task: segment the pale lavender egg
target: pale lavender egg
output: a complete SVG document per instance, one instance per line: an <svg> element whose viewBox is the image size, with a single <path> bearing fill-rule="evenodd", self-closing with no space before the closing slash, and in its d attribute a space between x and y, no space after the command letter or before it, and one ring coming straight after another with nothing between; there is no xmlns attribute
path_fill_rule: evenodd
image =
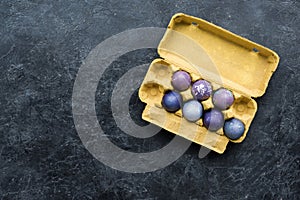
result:
<svg viewBox="0 0 300 200"><path fill-rule="evenodd" d="M182 112L185 119L191 122L195 122L199 120L201 117L203 113L203 107L201 103L196 100L189 100L183 105Z"/></svg>
<svg viewBox="0 0 300 200"><path fill-rule="evenodd" d="M191 83L191 78L189 74L186 72L181 70L179 71L178 71L173 74L171 83L175 90L179 91L183 91L186 90L190 87Z"/></svg>
<svg viewBox="0 0 300 200"><path fill-rule="evenodd" d="M220 88L222 89L219 89L215 92L214 92L212 100L214 105L218 108L222 110L224 110L228 108L232 105L234 101L234 97L231 91L228 90L224 88Z"/></svg>

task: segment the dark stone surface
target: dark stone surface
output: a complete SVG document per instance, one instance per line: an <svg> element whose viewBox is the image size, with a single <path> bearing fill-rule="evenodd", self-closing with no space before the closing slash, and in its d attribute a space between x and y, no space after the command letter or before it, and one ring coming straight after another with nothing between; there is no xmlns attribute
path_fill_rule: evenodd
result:
<svg viewBox="0 0 300 200"><path fill-rule="evenodd" d="M300 4L298 0L276 1L204 1L199 2L185 1L114 1L110 0L104 1L89 0L81 1L5 0L0 2L0 110L0 199L174 199L300 199L300 159L299 155L300 143L299 135L300 131L299 117L300 109L300 58L299 44ZM166 27L172 15L178 12L182 12L203 18L272 49L276 51L281 57L280 65L270 81L266 94L257 100L259 108L246 140L241 144L230 144L223 156L212 152L202 160L198 158L199 146L194 145L178 160L170 166L154 172L142 174L133 174L116 171L96 160L83 146L74 127L72 116L71 101L72 90L76 74L82 62L95 46L112 35L132 28L153 26L158 27ZM173 135L164 131L152 138L142 141L133 139L120 131L115 125L108 105L112 89L118 78L132 67L148 62L157 57L156 50L140 50L125 55L112 64L100 81L97 93L97 109L102 109L102 114L98 116L101 126L116 144L123 148L138 152L158 149L170 141ZM145 125L140 117L143 107L136 94L131 99L131 115L138 124Z"/></svg>

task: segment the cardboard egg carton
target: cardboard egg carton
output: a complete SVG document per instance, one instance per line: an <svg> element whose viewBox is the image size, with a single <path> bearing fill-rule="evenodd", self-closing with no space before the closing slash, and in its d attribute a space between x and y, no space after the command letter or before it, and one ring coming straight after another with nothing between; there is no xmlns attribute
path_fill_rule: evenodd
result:
<svg viewBox="0 0 300 200"><path fill-rule="evenodd" d="M257 97L264 94L270 78L277 66L279 61L278 55L274 52L264 47L232 33L201 19L179 13L173 16L166 32L158 47L159 54L162 58L156 59L152 62L141 86L139 90L139 96L141 100L147 104L142 115L143 119L176 134L219 153L223 153L229 141L237 143L242 142L245 138L257 110L257 105L253 97ZM189 122L183 118L181 109L174 113L169 113L163 108L161 103L164 93L169 90L173 90L171 83L173 73L179 70L183 70L188 72L191 76L193 82L202 79L209 81L212 85L214 91L222 87L232 91L235 98L233 105L228 109L223 111L225 120L234 117L241 120L245 125L245 131L242 137L236 140L230 140L225 136L222 128L215 132L211 132L204 127L202 118L196 122ZM180 92L184 102L193 98L190 87L187 91ZM206 110L213 108L212 99L211 98L201 102L205 111Z"/></svg>

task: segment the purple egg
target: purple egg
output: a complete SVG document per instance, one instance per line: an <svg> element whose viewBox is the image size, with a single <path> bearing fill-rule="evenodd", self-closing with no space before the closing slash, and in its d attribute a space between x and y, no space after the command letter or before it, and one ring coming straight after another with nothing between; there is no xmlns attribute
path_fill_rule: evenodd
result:
<svg viewBox="0 0 300 200"><path fill-rule="evenodd" d="M212 110L205 113L203 119L204 126L209 130L212 131L216 131L222 127L223 127L224 121L224 117L222 112L218 110L214 109L212 109Z"/></svg>
<svg viewBox="0 0 300 200"><path fill-rule="evenodd" d="M229 139L236 140L240 138L243 134L245 130L245 126L243 122L241 120L234 118L227 120L224 125L224 133Z"/></svg>
<svg viewBox="0 0 300 200"><path fill-rule="evenodd" d="M192 93L194 97L195 98L200 101L205 100L209 98L212 92L212 87L210 83L208 81L204 80L199 80L195 82L192 87Z"/></svg>
<svg viewBox="0 0 300 200"><path fill-rule="evenodd" d="M234 101L234 97L231 91L230 91L226 89L223 88L219 89L215 92L214 92L212 100L214 105L218 108L222 110L224 110L228 108L232 105Z"/></svg>
<svg viewBox="0 0 300 200"><path fill-rule="evenodd" d="M163 107L169 112L174 112L178 111L181 107L182 103L182 97L178 92L172 91L167 91L164 95L161 102Z"/></svg>
<svg viewBox="0 0 300 200"><path fill-rule="evenodd" d="M175 90L182 91L183 91L189 88L191 84L191 78L189 74L187 72L183 71L178 71L173 74L171 83Z"/></svg>

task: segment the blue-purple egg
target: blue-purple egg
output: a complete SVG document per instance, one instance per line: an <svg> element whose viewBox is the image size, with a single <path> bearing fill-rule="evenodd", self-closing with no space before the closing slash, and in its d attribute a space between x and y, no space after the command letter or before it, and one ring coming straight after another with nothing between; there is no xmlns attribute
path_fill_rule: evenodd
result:
<svg viewBox="0 0 300 200"><path fill-rule="evenodd" d="M203 113L203 108L201 103L196 100L190 100L185 103L184 104L182 110L183 115L185 119L191 122L195 122L199 120L201 117Z"/></svg>
<svg viewBox="0 0 300 200"><path fill-rule="evenodd" d="M223 127L224 123L224 117L222 112L218 110L214 109L213 109L205 113L204 114L203 121L204 125L208 130L212 131L216 131Z"/></svg>
<svg viewBox="0 0 300 200"><path fill-rule="evenodd" d="M214 92L212 100L215 107L220 108L218 109L224 110L228 108L232 105L234 101L234 97L231 91L228 90L224 88L221 88Z"/></svg>
<svg viewBox="0 0 300 200"><path fill-rule="evenodd" d="M186 72L181 70L179 71L178 71L173 74L171 83L175 90L182 91L186 90L190 87L191 83L191 78L189 74Z"/></svg>
<svg viewBox="0 0 300 200"><path fill-rule="evenodd" d="M204 80L199 80L195 82L192 87L192 93L195 99L202 101L208 99L211 95L212 91L212 87L210 83L208 81Z"/></svg>
<svg viewBox="0 0 300 200"><path fill-rule="evenodd" d="M178 92L172 91L167 91L164 95L162 99L162 106L169 112L174 112L178 111L181 107L182 103L182 97Z"/></svg>
<svg viewBox="0 0 300 200"><path fill-rule="evenodd" d="M227 120L224 125L224 133L229 139L236 140L240 138L243 134L245 130L245 128L244 124L241 120L234 118Z"/></svg>

